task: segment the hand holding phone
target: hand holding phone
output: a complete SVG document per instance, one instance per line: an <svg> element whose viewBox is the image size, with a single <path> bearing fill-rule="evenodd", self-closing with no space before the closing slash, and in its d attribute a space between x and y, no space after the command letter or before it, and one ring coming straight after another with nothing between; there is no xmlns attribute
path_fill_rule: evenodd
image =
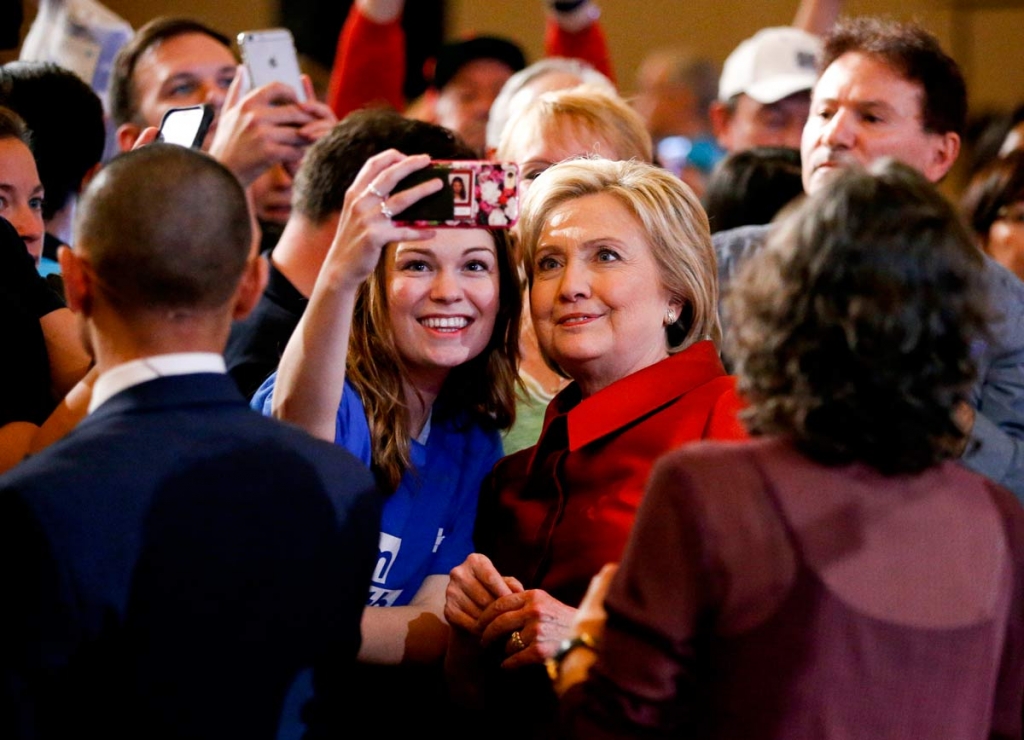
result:
<svg viewBox="0 0 1024 740"><path fill-rule="evenodd" d="M429 166L410 175L397 184L393 192L400 192L422 182L437 178L444 182L444 188L423 198L393 217L394 223L417 228L511 228L517 222L519 214L519 170L516 164L485 161L435 160Z"/></svg>

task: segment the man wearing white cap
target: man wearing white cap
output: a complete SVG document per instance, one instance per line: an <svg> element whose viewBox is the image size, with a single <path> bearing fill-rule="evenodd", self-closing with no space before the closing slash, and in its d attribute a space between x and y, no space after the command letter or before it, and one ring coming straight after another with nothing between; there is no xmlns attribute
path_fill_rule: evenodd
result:
<svg viewBox="0 0 1024 740"><path fill-rule="evenodd" d="M774 27L763 29L739 45L726 60L719 83L718 100L711 104L710 112L713 129L719 144L730 153L759 146L779 146L799 148L802 130L808 116L810 93L817 76L817 63L820 57L821 43L819 37L794 27Z"/></svg>

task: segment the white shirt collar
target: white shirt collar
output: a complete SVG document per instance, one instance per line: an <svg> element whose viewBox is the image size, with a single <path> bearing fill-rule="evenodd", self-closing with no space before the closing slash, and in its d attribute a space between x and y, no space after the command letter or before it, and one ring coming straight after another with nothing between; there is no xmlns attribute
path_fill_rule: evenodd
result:
<svg viewBox="0 0 1024 740"><path fill-rule="evenodd" d="M111 368L98 377L94 385L88 411L91 413L102 404L118 393L134 386L158 377L198 373L226 373L226 368L223 356L215 353L197 352L175 353L153 356L127 362Z"/></svg>

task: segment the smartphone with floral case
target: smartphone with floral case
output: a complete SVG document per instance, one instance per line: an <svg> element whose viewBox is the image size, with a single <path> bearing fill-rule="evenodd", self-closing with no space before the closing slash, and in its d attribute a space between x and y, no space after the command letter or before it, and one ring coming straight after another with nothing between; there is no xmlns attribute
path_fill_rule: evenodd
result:
<svg viewBox="0 0 1024 740"><path fill-rule="evenodd" d="M435 160L425 168L409 175L397 184L393 192L398 192L435 178L441 179L445 186L441 190L424 198L393 217L396 223L415 227L446 228L511 228L519 218L519 169L517 164L485 161L449 161Z"/></svg>

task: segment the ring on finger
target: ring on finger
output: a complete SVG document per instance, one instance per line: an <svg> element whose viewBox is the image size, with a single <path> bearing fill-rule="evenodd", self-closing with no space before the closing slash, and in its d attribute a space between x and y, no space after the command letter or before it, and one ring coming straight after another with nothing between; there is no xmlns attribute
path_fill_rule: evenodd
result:
<svg viewBox="0 0 1024 740"><path fill-rule="evenodd" d="M382 213L386 218L391 219L393 218L394 214L390 208L387 205L386 201L382 201L380 204L380 209Z"/></svg>
<svg viewBox="0 0 1024 740"><path fill-rule="evenodd" d="M518 652L523 650L527 647L524 642L520 630L515 630L510 637L510 643L517 653Z"/></svg>
<svg viewBox="0 0 1024 740"><path fill-rule="evenodd" d="M371 184L368 189L370 193L379 198L383 201L388 197L388 195L380 191L376 186Z"/></svg>

